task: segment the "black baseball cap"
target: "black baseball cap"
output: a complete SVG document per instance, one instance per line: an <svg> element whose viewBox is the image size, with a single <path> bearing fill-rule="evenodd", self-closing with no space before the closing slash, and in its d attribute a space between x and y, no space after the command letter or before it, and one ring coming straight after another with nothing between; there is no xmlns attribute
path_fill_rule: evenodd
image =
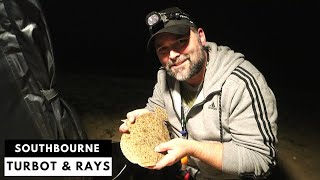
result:
<svg viewBox="0 0 320 180"><path fill-rule="evenodd" d="M150 13L146 16L146 22L149 27L150 37L147 44L147 49L151 48L153 43L154 37L158 34L166 32L175 34L180 35L184 35L190 32L190 27L196 27L190 16L177 7L171 7L165 9L158 12L154 11Z"/></svg>

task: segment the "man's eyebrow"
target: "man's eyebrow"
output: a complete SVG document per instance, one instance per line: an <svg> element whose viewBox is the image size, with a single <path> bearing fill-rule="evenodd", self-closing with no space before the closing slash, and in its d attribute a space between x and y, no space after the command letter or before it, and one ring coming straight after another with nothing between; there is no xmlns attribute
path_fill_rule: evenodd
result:
<svg viewBox="0 0 320 180"><path fill-rule="evenodd" d="M171 40L170 41L174 43L179 40L184 39L190 38L190 36L184 35L179 35L181 36L177 36L175 39ZM162 44L160 43L156 43L155 46L158 47Z"/></svg>

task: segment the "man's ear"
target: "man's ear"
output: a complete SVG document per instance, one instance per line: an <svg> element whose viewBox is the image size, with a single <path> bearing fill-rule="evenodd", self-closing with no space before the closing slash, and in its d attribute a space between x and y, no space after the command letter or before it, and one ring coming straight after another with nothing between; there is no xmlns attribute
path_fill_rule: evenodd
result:
<svg viewBox="0 0 320 180"><path fill-rule="evenodd" d="M202 45L205 46L206 44L206 38L204 30L202 28L198 28L198 32Z"/></svg>

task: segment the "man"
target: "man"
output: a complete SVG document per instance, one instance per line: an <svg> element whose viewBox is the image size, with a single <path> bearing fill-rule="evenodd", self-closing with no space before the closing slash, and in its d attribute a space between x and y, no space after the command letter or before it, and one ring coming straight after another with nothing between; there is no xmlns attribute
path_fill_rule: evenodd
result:
<svg viewBox="0 0 320 180"><path fill-rule="evenodd" d="M165 156L155 166L146 168L153 169L161 169L179 162L183 157L188 157L187 171L194 179L244 178L266 178L276 164L277 152L276 148L277 138L277 113L276 100L263 75L241 54L236 52L225 46L219 46L212 42L207 42L204 30L197 27L188 15L175 6L158 12L151 12L146 19L151 35L147 46L155 51L162 65L158 72L156 84L153 91L153 95L149 98L145 108L132 111L127 114L129 122L134 123L135 117L149 111L153 110L156 105L165 108L168 115L168 127L171 133L172 139L168 142L160 144L154 149L158 152L166 152ZM126 124L122 124L119 130L124 133L128 131Z"/></svg>

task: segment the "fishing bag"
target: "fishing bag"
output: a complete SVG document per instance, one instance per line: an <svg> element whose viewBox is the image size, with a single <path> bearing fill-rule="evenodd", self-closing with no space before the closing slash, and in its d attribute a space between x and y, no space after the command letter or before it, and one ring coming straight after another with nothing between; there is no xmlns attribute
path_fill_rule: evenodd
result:
<svg viewBox="0 0 320 180"><path fill-rule="evenodd" d="M2 161L4 156L4 141L8 139L41 139L58 140L69 139L82 140L87 139L87 135L82 128L76 113L72 108L59 94L56 88L55 67L53 52L48 29L44 15L39 3L37 0L2 0L0 3L0 153ZM3 163L0 163L0 176L3 177Z"/></svg>

